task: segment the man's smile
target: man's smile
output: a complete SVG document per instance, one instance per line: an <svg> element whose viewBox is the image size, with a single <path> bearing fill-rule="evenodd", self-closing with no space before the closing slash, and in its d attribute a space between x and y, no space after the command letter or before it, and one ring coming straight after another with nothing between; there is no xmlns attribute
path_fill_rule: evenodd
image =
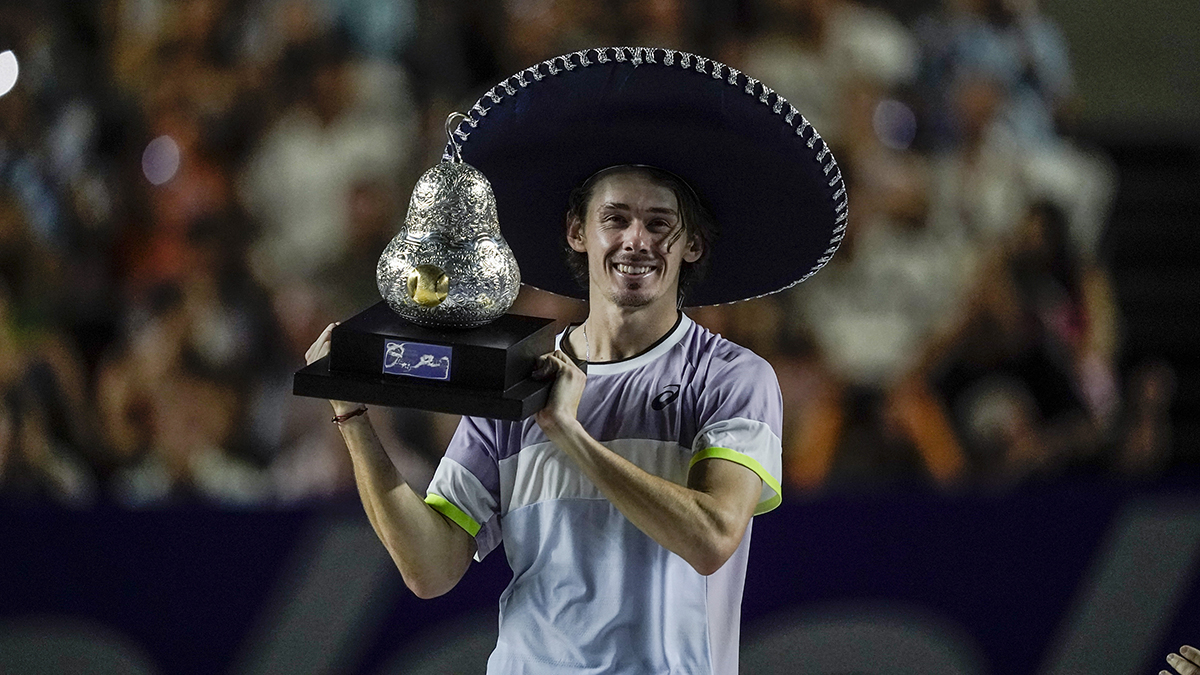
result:
<svg viewBox="0 0 1200 675"><path fill-rule="evenodd" d="M620 273L627 276L644 276L649 274L654 271L654 267L649 265L639 264L615 263L613 267Z"/></svg>

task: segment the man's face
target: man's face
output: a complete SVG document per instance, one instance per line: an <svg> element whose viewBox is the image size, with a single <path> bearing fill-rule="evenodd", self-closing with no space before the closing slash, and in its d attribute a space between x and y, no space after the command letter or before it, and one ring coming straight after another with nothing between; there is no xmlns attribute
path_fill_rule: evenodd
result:
<svg viewBox="0 0 1200 675"><path fill-rule="evenodd" d="M585 224L574 223L568 232L568 241L573 250L588 254L589 293L593 299L604 298L620 307L642 307L658 301L675 305L680 268L683 262L695 262L703 254L699 244L688 240L684 234L677 200L672 190L639 173L621 173L602 178L596 186L587 208Z"/></svg>

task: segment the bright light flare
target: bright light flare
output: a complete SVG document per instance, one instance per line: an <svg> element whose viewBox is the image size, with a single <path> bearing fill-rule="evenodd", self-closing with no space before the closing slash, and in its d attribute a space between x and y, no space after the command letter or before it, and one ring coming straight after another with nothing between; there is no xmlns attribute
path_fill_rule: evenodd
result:
<svg viewBox="0 0 1200 675"><path fill-rule="evenodd" d="M873 126L876 135L885 146L897 150L905 150L910 147L915 138L917 130L917 119L911 108L902 102L892 99L883 99L876 105L873 115Z"/></svg>
<svg viewBox="0 0 1200 675"><path fill-rule="evenodd" d="M18 61L14 52L9 50L0 53L0 96L7 94L15 85L18 79L19 69Z"/></svg>
<svg viewBox="0 0 1200 675"><path fill-rule="evenodd" d="M143 173L152 184L158 186L164 184L173 178L178 170L180 163L180 151L176 142L168 136L164 135L154 139L148 145L143 153L142 162Z"/></svg>

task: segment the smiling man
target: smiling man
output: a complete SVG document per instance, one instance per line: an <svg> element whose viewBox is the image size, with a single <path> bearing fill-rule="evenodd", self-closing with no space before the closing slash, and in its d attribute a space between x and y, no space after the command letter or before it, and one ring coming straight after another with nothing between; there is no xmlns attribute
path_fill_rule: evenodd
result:
<svg viewBox="0 0 1200 675"><path fill-rule="evenodd" d="M763 295L797 283L825 263L842 237L846 194L829 151L801 115L759 83L715 62L666 50L604 50L561 56L505 81L485 97L458 131L463 157L490 177L501 215L525 224L505 230L529 283L557 293L577 293L562 281L573 277L588 303L587 319L558 335L555 351L542 357L534 376L554 379L548 402L532 419L515 422L464 417L423 499L393 468L360 406L334 401L336 419L350 451L365 511L411 590L425 598L451 590L470 565L502 544L514 577L500 599L499 640L488 662L488 674L736 674L740 612L753 518L780 503L781 397L775 374L765 360L694 323L681 309L693 296L707 304ZM565 243L569 273L547 261L552 238ZM328 352L328 329L307 354L310 363ZM747 264L707 267L724 254ZM503 106L502 89L520 104ZM561 200L568 191L564 234ZM672 134L687 129L685 144Z"/></svg>

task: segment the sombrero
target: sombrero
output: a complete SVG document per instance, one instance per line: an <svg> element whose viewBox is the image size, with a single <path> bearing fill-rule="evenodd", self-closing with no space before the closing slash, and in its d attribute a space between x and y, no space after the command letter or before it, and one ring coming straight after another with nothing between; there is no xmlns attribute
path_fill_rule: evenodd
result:
<svg viewBox="0 0 1200 675"><path fill-rule="evenodd" d="M566 207L570 191L599 170L615 165L638 164L658 167L682 177L709 205L720 227L707 277L687 293L687 306L722 304L771 294L806 280L831 259L844 236L847 214L846 190L841 172L827 144L797 109L765 84L718 61L669 49L616 47L590 49L554 57L506 78L480 98L454 130L445 152L448 158L457 151L492 183L501 230L519 262L523 282L560 295L585 297L562 259Z"/></svg>

